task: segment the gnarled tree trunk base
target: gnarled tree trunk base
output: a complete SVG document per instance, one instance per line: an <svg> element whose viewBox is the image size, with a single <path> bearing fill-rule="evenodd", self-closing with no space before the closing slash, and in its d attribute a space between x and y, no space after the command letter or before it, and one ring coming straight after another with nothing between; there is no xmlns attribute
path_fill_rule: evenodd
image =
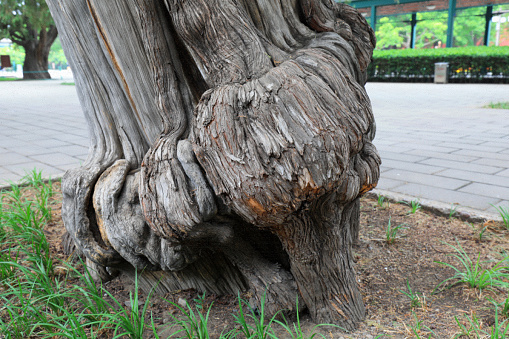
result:
<svg viewBox="0 0 509 339"><path fill-rule="evenodd" d="M190 288L220 294L250 291L258 304L265 295L267 314L294 309L297 297L301 306L305 304L316 322L330 322L352 331L365 315L353 268L351 249L359 230L359 198L378 182L380 159L373 145L375 126L370 103L365 90L366 72L375 44L374 34L364 18L351 7L328 0L47 0L61 34L61 41L75 75L78 92L89 125L92 140L89 157L82 167L68 171L62 182L64 223L79 250L86 256L98 279L111 279L115 269L124 270L132 277L139 271L140 285L148 292L154 285L159 292Z"/></svg>

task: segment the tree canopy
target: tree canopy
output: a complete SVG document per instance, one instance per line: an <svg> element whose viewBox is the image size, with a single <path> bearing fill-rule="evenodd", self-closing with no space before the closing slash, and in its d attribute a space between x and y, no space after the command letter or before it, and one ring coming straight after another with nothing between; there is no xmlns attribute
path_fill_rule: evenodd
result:
<svg viewBox="0 0 509 339"><path fill-rule="evenodd" d="M16 44L21 46L25 49L24 78L49 78L47 71L49 49L57 37L57 30L54 24L51 14L45 1L29 0L0 0L0 38L9 38Z"/></svg>
<svg viewBox="0 0 509 339"><path fill-rule="evenodd" d="M29 41L39 38L39 35L43 30L47 31L54 27L54 23L50 12L45 1L41 1L27 0L23 1L17 0L0 0L0 37L4 38L8 38L18 45L23 46Z"/></svg>

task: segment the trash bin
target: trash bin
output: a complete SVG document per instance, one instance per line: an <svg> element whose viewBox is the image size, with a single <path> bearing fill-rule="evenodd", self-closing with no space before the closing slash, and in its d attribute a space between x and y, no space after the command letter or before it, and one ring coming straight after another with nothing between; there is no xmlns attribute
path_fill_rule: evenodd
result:
<svg viewBox="0 0 509 339"><path fill-rule="evenodd" d="M435 64L434 83L448 83L448 71L449 63L447 62L440 62Z"/></svg>

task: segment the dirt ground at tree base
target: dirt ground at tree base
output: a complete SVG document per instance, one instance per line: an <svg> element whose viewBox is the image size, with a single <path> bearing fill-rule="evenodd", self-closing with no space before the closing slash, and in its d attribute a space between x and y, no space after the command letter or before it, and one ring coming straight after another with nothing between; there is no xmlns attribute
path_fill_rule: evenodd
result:
<svg viewBox="0 0 509 339"><path fill-rule="evenodd" d="M436 262L448 262L459 268L461 264L452 255L457 254L448 244L456 246L460 245L474 262L479 257L483 268L491 267L509 255L509 233L500 222L487 221L482 224L473 224L456 219L439 216L421 209L412 214L408 205L384 202L381 207L375 199L363 198L361 204L361 222L360 241L353 248L357 277L366 308L366 318L354 333L346 333L331 327L321 327L316 330L327 338L375 338L381 334L385 338L441 338L469 338L460 334L460 328L454 317L469 329L467 317L479 319L480 328L489 331L495 320L495 309L489 298L501 304L508 296L508 291L495 289L478 290L469 288L464 284L458 284L450 288L436 289L439 284L454 275L454 270ZM179 328L175 327L164 330L172 320L172 315L179 316L178 308L166 301L177 303L185 301L195 308L201 294L194 290L185 290L151 298L149 310L160 327L160 333L164 339ZM239 308L237 296L225 296L205 295L204 301L199 302L205 310L212 305L209 317L210 338L218 338L221 332L238 327L232 314L237 314ZM44 229L56 257L66 259L62 252L61 242L64 229L59 213L60 207L57 203L54 207L54 220ZM116 298L127 306L134 284L128 279L116 279L104 285ZM397 239L390 245L386 239L386 232L389 221L392 227L400 226ZM307 314L302 314L300 321L305 333L311 334L315 325ZM419 305L412 307L410 298L402 292L409 292L407 284L418 297ZM279 338L292 338L278 326L273 325ZM141 303L147 298L141 291ZM486 229L480 241L480 231ZM147 339L154 336L147 332ZM249 298L245 294L240 297Z"/></svg>

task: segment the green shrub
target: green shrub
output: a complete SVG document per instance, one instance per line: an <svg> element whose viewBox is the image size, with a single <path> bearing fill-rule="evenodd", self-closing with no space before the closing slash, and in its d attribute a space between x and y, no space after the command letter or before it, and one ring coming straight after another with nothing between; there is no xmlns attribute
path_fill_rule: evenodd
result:
<svg viewBox="0 0 509 339"><path fill-rule="evenodd" d="M456 48L434 49L378 50L374 51L373 60L368 69L369 81L396 81L419 82L432 82L434 78L435 62L449 62L449 82L486 82L509 83L509 47L483 47L466 47Z"/></svg>

